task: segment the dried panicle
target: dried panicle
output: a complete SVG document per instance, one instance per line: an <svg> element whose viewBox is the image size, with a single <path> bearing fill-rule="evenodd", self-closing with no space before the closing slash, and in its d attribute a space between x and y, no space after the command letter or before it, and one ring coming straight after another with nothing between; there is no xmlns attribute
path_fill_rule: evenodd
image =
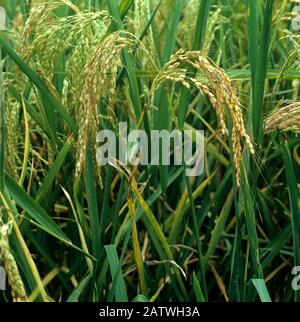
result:
<svg viewBox="0 0 300 322"><path fill-rule="evenodd" d="M120 56L123 48L133 45L133 41L128 38L123 37L120 32L115 32L106 37L104 40L99 42L86 63L83 76L84 78L84 83L80 99L80 107L78 115L79 131L79 135L77 153L76 176L80 175L84 167L85 162L86 148L89 138L92 138L92 148L94 153L96 147L95 142L99 121L98 105L101 99L106 96L109 100L108 108L112 109L112 101L115 94L115 81L118 68L121 64Z"/></svg>
<svg viewBox="0 0 300 322"><path fill-rule="evenodd" d="M232 136L234 160L234 164L236 172L236 181L239 186L240 182L240 166L242 159L242 141L252 154L254 154L254 148L249 135L247 134L243 117L242 109L236 94L231 84L231 81L222 68L215 65L211 62L199 51L192 51L186 52L181 49L174 55L171 58L154 80L150 96L151 98L154 92L162 81L169 80L180 83L187 88L194 86L203 94L207 95L212 105L216 110L217 116L223 135L228 133L225 116L226 108L229 112L232 120ZM198 73L196 77L191 77L187 72L186 66L191 65Z"/></svg>
<svg viewBox="0 0 300 322"><path fill-rule="evenodd" d="M237 132L237 130L233 125L232 134L232 142L233 158L234 168L235 166L236 180L236 181L239 186L241 174L240 168L240 166L242 159L242 151L241 142L239 136Z"/></svg>
<svg viewBox="0 0 300 322"><path fill-rule="evenodd" d="M268 134L278 130L283 131L289 131L300 132L300 102L294 102L286 106L280 108L271 113L265 120L265 128L264 130L266 134Z"/></svg>
<svg viewBox="0 0 300 322"><path fill-rule="evenodd" d="M12 297L14 302L24 302L28 301L25 289L15 260L10 249L9 242L9 236L11 232L12 228L11 223L3 223L0 218L0 259L2 259L6 273L8 278L8 282L11 287L11 291Z"/></svg>

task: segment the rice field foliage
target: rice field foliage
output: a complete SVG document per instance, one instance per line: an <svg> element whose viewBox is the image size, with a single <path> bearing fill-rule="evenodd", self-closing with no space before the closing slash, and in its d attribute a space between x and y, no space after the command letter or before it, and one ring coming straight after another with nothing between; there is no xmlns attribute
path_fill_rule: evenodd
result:
<svg viewBox="0 0 300 322"><path fill-rule="evenodd" d="M72 0L51 1L11 0L4 4L7 15L7 29L0 32L1 63L0 89L0 264L7 272L7 290L0 292L0 301L151 301L300 301L300 292L292 289L292 268L300 264L299 128L300 45L299 32L295 26L297 1L280 0ZM127 122L129 130L200 130L205 130L205 171L200 177L185 177L185 166L110 165L101 167L96 164L97 134L102 129L112 130L118 135L118 122Z"/></svg>

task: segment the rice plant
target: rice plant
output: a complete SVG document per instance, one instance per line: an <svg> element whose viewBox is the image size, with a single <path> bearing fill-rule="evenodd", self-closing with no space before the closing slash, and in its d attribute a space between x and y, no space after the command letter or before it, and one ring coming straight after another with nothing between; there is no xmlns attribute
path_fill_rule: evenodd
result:
<svg viewBox="0 0 300 322"><path fill-rule="evenodd" d="M300 245L299 148L300 110L299 95L300 73L300 12L296 1L262 0L63 0L55 1L11 0L0 2L6 14L6 28L0 32L0 263L7 275L7 288L0 292L0 302L84 302L139 301L152 302L169 301L211 302L300 301L300 287L295 287L295 267L300 267ZM129 148L126 162L111 159L106 166L98 165L99 131L114 133L118 144L122 139L118 127L119 123L127 124L128 132L140 130L149 136L152 131L190 131L192 146L196 144L198 130L204 130L204 169L201 175L186 176L187 163L164 165L160 156L157 165L128 162L133 155L138 162L143 157L134 150L138 145ZM170 145L170 159L176 158L176 142Z"/></svg>

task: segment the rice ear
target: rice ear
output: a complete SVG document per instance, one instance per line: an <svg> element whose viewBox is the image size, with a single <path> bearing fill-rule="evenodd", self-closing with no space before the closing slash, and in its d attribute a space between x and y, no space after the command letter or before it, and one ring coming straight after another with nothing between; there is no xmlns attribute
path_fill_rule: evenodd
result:
<svg viewBox="0 0 300 322"><path fill-rule="evenodd" d="M284 131L288 131L288 130L300 133L300 102L297 101L282 107L274 111L267 116L265 122L265 128L264 130L265 134L269 134L277 130Z"/></svg>
<svg viewBox="0 0 300 322"><path fill-rule="evenodd" d="M0 261L2 257L9 284L11 287L11 291L12 297L14 302L27 302L28 300L23 282L18 269L17 264L11 251L9 243L9 236L12 230L12 226L10 222L4 224L0 217Z"/></svg>
<svg viewBox="0 0 300 322"><path fill-rule="evenodd" d="M215 108L217 116L223 135L228 134L225 115L227 109L232 121L232 145L234 165L236 174L236 180L238 187L240 183L240 167L242 160L242 142L247 147L251 154L255 153L253 144L251 139L245 128L245 124L241 105L229 78L223 69L213 63L199 51L191 51L185 52L182 48L171 57L170 61L166 64L158 74L153 83L150 93L150 101L155 91L158 88L160 83L167 80L180 83L187 88L195 87L201 93L208 96L212 106ZM198 71L198 78L188 76L186 67L187 63Z"/></svg>

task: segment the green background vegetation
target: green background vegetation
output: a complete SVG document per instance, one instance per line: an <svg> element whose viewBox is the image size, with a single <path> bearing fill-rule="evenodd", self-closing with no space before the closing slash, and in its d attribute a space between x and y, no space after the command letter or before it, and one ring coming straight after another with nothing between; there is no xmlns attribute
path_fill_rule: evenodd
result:
<svg viewBox="0 0 300 322"><path fill-rule="evenodd" d="M299 131L299 118L290 126L265 134L265 117L283 105L297 104L299 92L299 33L291 29L293 2L269 0L172 0L152 1L114 0L68 1L50 9L51 15L35 29L31 25L25 40L23 32L30 15L30 9L39 3L48 4L52 1L10 0L7 5L8 27L0 36L3 67L1 86L0 137L0 204L1 228L8 222L13 225L7 250L17 263L20 274L14 272L12 284L21 278L30 301L290 301L300 301L300 293L291 289L292 267L300 266ZM115 121L127 121L132 129L166 129L181 128L205 130L205 171L203 175L190 179L184 176L184 167L172 166L107 167L101 170L101 181L94 163L93 135L78 147L83 118L90 117L78 109L82 87L75 86L72 95L64 97L64 88L68 75L69 58L83 36L91 39L89 45L94 47L93 38L103 41L119 30L126 30L144 43L127 44L120 51L120 60L109 60L109 77L104 85L115 90L112 95L103 90L97 104L99 120L98 129L115 129ZM185 51L197 50L223 68L230 79L241 104L247 130L251 137L256 152L254 156L244 149L240 185L236 184L231 137L221 135L215 111L207 97L193 88L189 90L178 82L159 84L149 107L146 103L152 82L173 54L182 47ZM68 18L102 10L104 15L95 18L95 23L86 35L80 32L80 22ZM88 70L89 49L85 46L72 75L73 85L81 66ZM79 176L75 172L79 149L84 149L85 162ZM0 301L12 301L10 285L6 292L0 292ZM47 31L66 24L65 32L47 35ZM186 73L202 79L192 67ZM228 114L226 120L231 134L231 119ZM67 36L71 29L76 33L73 38ZM107 48L98 59L114 48ZM5 237L2 232L2 252ZM3 264L9 260L3 255ZM113 112L110 104L113 96Z"/></svg>

